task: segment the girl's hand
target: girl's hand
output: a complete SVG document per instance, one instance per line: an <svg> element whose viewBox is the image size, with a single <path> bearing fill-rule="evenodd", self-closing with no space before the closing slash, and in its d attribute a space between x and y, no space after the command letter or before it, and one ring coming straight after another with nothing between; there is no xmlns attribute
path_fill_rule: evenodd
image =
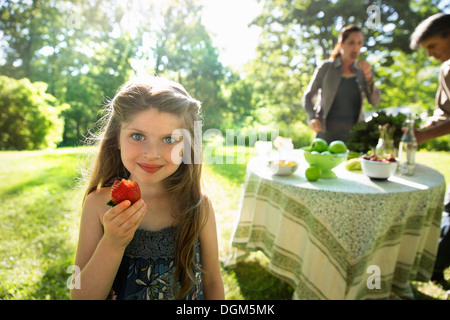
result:
<svg viewBox="0 0 450 320"><path fill-rule="evenodd" d="M112 245L125 248L132 239L136 230L140 223L146 212L146 206L143 200L141 199L130 206L131 202L126 200L113 207L106 212L103 217L104 239L109 241Z"/></svg>

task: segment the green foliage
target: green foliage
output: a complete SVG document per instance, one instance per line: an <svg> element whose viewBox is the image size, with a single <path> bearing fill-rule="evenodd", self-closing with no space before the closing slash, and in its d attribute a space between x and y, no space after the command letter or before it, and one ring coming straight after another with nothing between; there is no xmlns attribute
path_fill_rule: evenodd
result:
<svg viewBox="0 0 450 320"><path fill-rule="evenodd" d="M381 52L372 58L376 72L377 86L382 92L380 105L377 107L386 108L407 105L414 106L420 110L431 113L434 108L435 102L435 96L438 85L438 78L440 62L428 58L426 53L423 49L410 54L398 51ZM387 67L383 67L387 62L388 59L394 59L395 63Z"/></svg>
<svg viewBox="0 0 450 320"><path fill-rule="evenodd" d="M47 87L46 83L32 83L27 79L16 80L5 76L0 76L0 150L7 150L13 149L20 150L24 150L44 148L54 148L62 139L63 120L59 117L60 113L66 106L60 106L56 105L56 99L45 92Z"/></svg>
<svg viewBox="0 0 450 320"><path fill-rule="evenodd" d="M409 44L410 30L414 30L415 26L426 17L439 11L437 8L438 0L412 0L390 1L386 2L366 0L292 0L288 2L282 0L264 1L264 12L256 18L254 23L262 27L269 37L279 34L285 37L280 42L299 48L311 48L310 54L316 55L317 60L322 60L328 58L337 41L338 32L344 25L355 24L361 27L366 35L367 45L369 52L377 50L401 50L410 53ZM378 6L380 10L379 25L375 25L374 17L370 16L367 11L370 5Z"/></svg>
<svg viewBox="0 0 450 320"><path fill-rule="evenodd" d="M358 152L367 153L370 149L374 149L380 136L379 129L379 125L384 125L388 123L391 127L395 127L394 136L394 146L398 146L402 135L402 128L406 118L405 114L400 113L396 116L388 115L385 112L381 111L380 112L373 114L369 120L357 123L352 129L350 133L350 137L347 143L349 150Z"/></svg>
<svg viewBox="0 0 450 320"><path fill-rule="evenodd" d="M130 36L119 23L124 16L125 10L117 3L111 1L111 6L105 5L103 1L98 0L78 2L41 0L43 1L24 1L16 2L8 1L0 4L0 28L3 33L4 42L0 44L4 53L4 61L0 68L0 73L17 79L25 77L34 82L38 81L47 83L47 92L54 96L60 103L66 103L70 106L64 113L65 124L62 145L76 145L97 120L105 99L114 95L119 86L128 79L132 71L131 58L136 56L141 40L140 35Z"/></svg>
<svg viewBox="0 0 450 320"><path fill-rule="evenodd" d="M100 100L101 96L99 94L102 90L101 85L95 82L95 79L89 75L79 74L78 75L71 77L67 84L67 90L65 94L66 101L70 104L70 108L64 110L62 114L65 120L64 127L64 133L62 145L77 145L80 141L85 133L87 128L90 128L97 118L100 105Z"/></svg>
<svg viewBox="0 0 450 320"><path fill-rule="evenodd" d="M218 60L219 52L213 45L211 38L201 21L201 7L196 0L177 0L165 1L163 5L157 6L151 3L129 3L113 0L106 1L98 0L83 2L42 0L38 1L4 2L0 4L0 27L4 41L0 45L4 52L0 73L15 78L26 77L33 81L41 81L48 84L48 92L71 107L64 112L65 125L62 145L78 145L101 115L100 111L106 100L112 98L120 86L134 74L149 73L168 77L183 84L192 95L202 102L202 109L206 122L219 128L226 112L226 103L221 92L225 69Z"/></svg>
<svg viewBox="0 0 450 320"><path fill-rule="evenodd" d="M301 121L289 123L288 124L280 123L279 125L280 131L280 135L283 136L292 138L293 143L295 148L297 149L305 146L309 146L314 138L315 134L310 128Z"/></svg>
<svg viewBox="0 0 450 320"><path fill-rule="evenodd" d="M59 27L61 19L58 10L53 6L51 6L48 0L34 1L27 3L23 1L3 1L0 5L0 30L2 30L2 38L8 43L7 50L4 50L4 57L6 62L0 69L2 74L17 78L30 78L33 82L38 80L33 76L37 70L35 61L40 54L39 52L44 46L53 44L55 39L55 28Z"/></svg>
<svg viewBox="0 0 450 320"><path fill-rule="evenodd" d="M436 138L428 141L419 147L430 151L434 150L441 151L450 151L450 135L447 134L447 135Z"/></svg>
<svg viewBox="0 0 450 320"><path fill-rule="evenodd" d="M394 136L394 147L398 147L402 134L402 128L406 120L407 116L401 113L395 115L388 115L383 111L375 112L375 113L365 121L357 123L352 129L350 133L350 137L347 144L350 150L365 153L372 149L374 149L378 141L379 135L379 125L383 125L389 123L391 127L395 127ZM450 139L449 135L445 135L445 136L434 139L420 145L419 148L431 151L433 150L442 151L450 151ZM421 119L416 115L415 124L416 128L420 126Z"/></svg>
<svg viewBox="0 0 450 320"><path fill-rule="evenodd" d="M226 86L228 94L224 97L227 99L228 106L225 118L231 120L229 126L231 129L232 123L236 124L240 124L245 126L253 124L257 121L257 117L255 116L254 107L256 104L253 84L248 78L240 79L237 75L233 75Z"/></svg>
<svg viewBox="0 0 450 320"><path fill-rule="evenodd" d="M201 7L197 2L189 0L169 2L167 8L162 12L163 20L162 27L155 31L158 36L152 52L153 58L155 62L154 69L158 75L168 77L181 83L191 95L202 102L202 111L206 125L221 129L222 120L226 112L226 103L224 99L221 86L225 76L225 69L218 59L219 55L218 49L213 46L211 38L201 21Z"/></svg>

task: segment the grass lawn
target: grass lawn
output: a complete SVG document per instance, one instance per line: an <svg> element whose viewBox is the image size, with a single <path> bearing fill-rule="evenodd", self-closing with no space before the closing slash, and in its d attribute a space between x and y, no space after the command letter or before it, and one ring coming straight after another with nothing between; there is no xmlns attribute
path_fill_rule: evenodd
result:
<svg viewBox="0 0 450 320"><path fill-rule="evenodd" d="M83 158L82 148L76 149L60 149L51 151L15 152L0 152L0 196L2 204L0 208L0 299L69 299L69 294L66 284L69 274L66 270L73 264L77 241L82 196L84 191L77 184L79 166ZM230 243L234 224L238 217L238 207L245 177L245 164L237 164L237 157L232 165L224 158L225 165L207 163L204 167L204 185L212 199L216 212L219 236L220 256L223 260L230 252ZM233 268L222 270L227 299L290 299L293 291L290 286L268 273L265 269L268 260L262 253L254 253ZM443 173L449 186L450 183L450 153L428 152L419 152L417 161L433 167ZM413 282L417 299L445 299L445 292L433 284ZM246 160L254 154L253 149L239 147L234 151L238 154L246 154Z"/></svg>
<svg viewBox="0 0 450 320"><path fill-rule="evenodd" d="M65 299L69 298L65 280L70 275L65 272L69 266L73 264L74 250L77 238L79 219L79 211L82 191L76 188L77 168L80 155L79 150L65 149L52 152L37 151L33 152L0 152L0 196L2 204L0 208L0 299Z"/></svg>

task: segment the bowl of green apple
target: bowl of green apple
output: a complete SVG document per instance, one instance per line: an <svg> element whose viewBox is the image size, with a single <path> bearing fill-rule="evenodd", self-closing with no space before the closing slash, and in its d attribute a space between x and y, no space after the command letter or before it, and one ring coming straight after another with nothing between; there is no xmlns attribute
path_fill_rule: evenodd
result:
<svg viewBox="0 0 450 320"><path fill-rule="evenodd" d="M339 140L332 141L329 145L324 139L319 138L315 138L312 142L310 146L308 146L301 148L303 152L306 162L311 166L316 167L320 169L320 178L337 178L336 174L332 170L347 159L348 153L347 147L343 141Z"/></svg>

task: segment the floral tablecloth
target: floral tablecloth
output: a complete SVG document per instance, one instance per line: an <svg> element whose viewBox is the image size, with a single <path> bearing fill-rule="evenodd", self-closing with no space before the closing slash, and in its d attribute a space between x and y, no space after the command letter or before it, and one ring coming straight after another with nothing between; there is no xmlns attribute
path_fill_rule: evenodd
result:
<svg viewBox="0 0 450 320"><path fill-rule="evenodd" d="M339 178L333 179L320 179L315 182L308 182L303 174L307 164L303 162L293 175L285 177L273 175L269 172L264 161L257 157L248 162L245 186L240 205L240 216L232 239L233 253L227 264L232 265L250 251L262 250L270 259L269 270L295 287L293 299L378 299L389 298L392 293L403 296L411 279L428 280L432 273L440 232L440 224L446 185L442 174L426 166L418 165L414 176L394 176L386 181L373 181L362 174L345 170L344 163L333 170Z"/></svg>

